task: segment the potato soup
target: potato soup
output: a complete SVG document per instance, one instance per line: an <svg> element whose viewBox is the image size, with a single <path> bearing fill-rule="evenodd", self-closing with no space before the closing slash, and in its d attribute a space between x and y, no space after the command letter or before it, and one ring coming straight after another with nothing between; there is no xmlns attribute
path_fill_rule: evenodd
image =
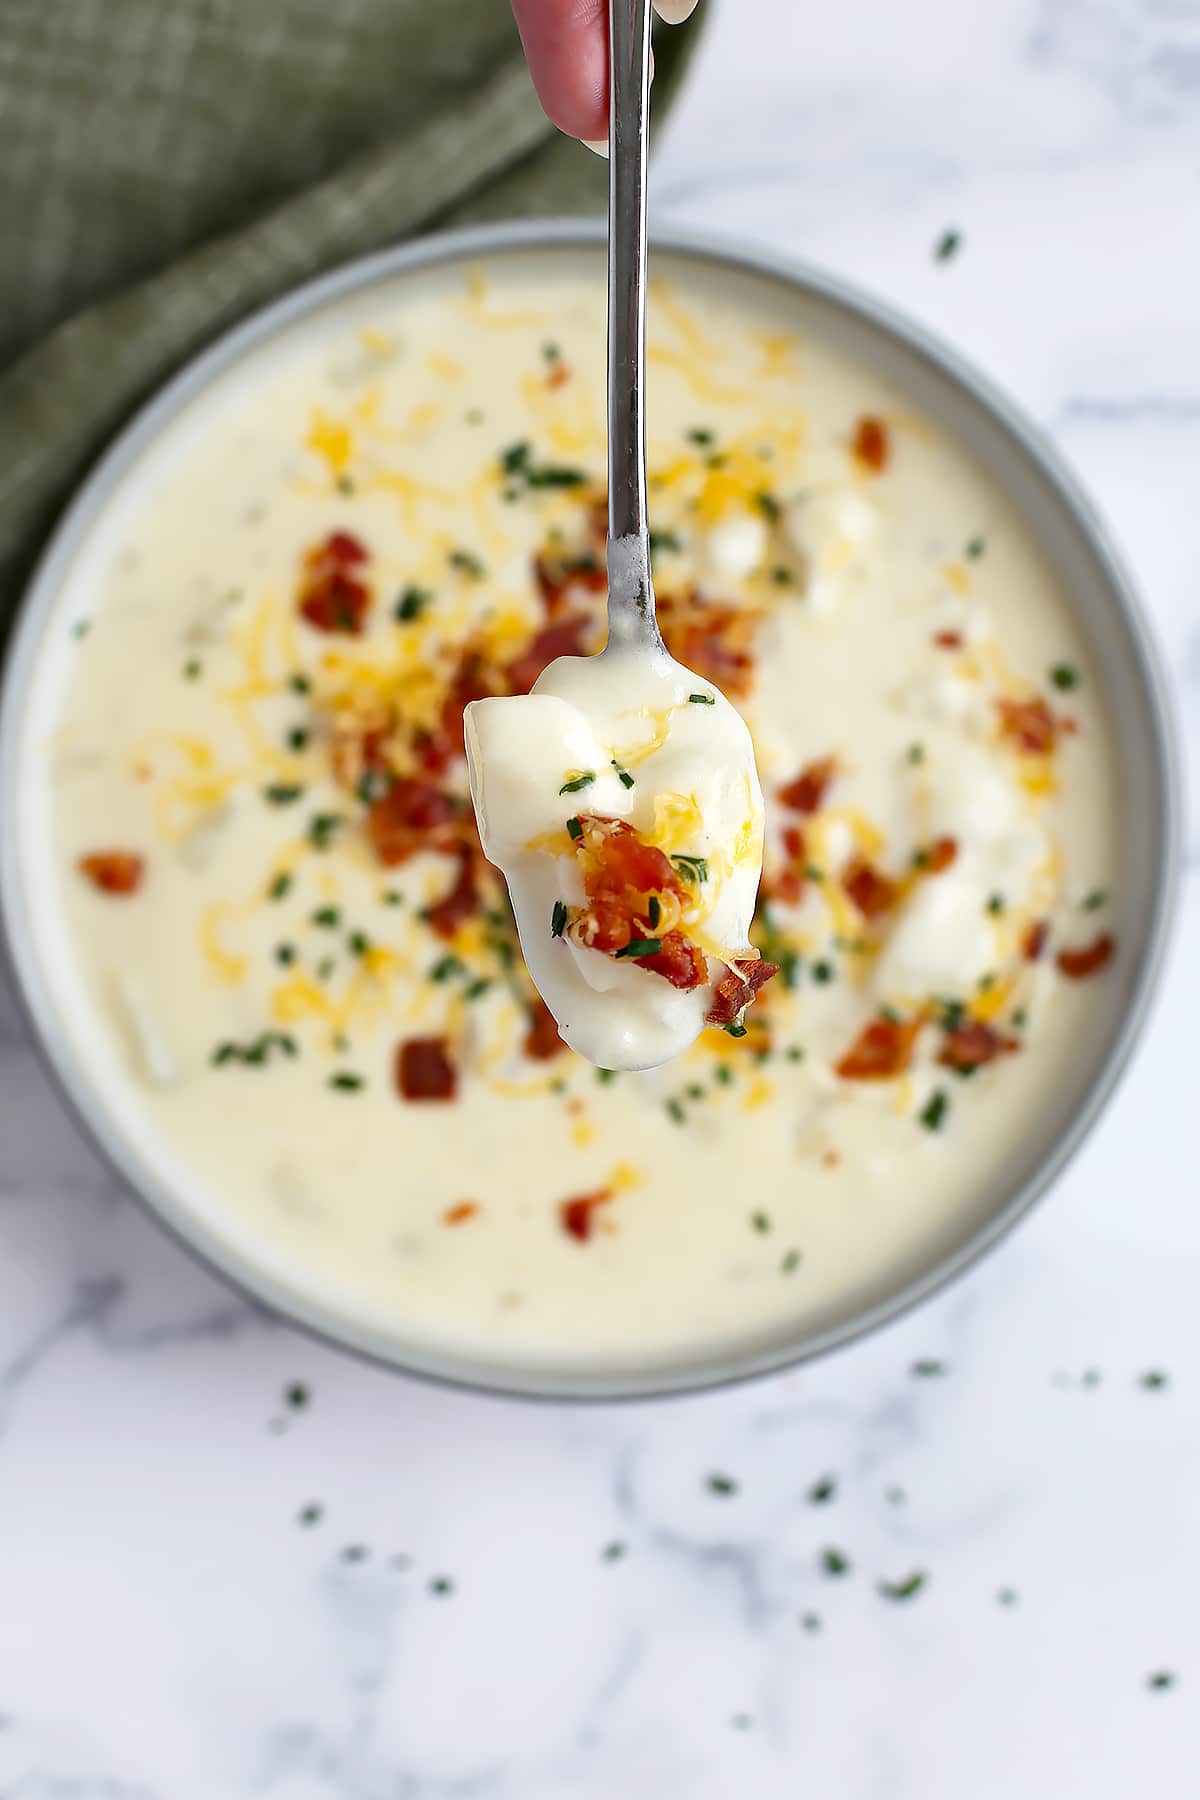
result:
<svg viewBox="0 0 1200 1800"><path fill-rule="evenodd" d="M281 1284L422 1352L538 1370L651 1370L746 1351L847 1317L964 1236L1054 1120L1080 1044L1093 1038L1121 947L1112 922L1117 815L1114 763L1098 675L1050 570L1005 497L962 449L834 342L796 328L786 293L731 278L652 280L649 310L649 465L655 584L667 650L737 706L750 727L766 806L764 870L751 939L777 977L672 1063L640 1074L595 1069L566 1047L525 971L503 880L481 854L468 794L462 716L469 701L527 692L550 660L604 643L605 296L599 263L582 256L449 267L336 304L233 371L198 428L147 469L78 641L52 754L59 884L90 1055L136 1116L143 1152L203 1196L210 1229ZM644 822L661 892L686 907L714 876L693 846L700 802L683 793ZM584 837L603 810L581 790L566 830Z"/></svg>

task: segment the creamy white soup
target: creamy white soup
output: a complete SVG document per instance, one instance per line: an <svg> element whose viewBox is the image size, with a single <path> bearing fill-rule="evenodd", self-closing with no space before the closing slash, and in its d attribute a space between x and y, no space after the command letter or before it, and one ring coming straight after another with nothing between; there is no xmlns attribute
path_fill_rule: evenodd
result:
<svg viewBox="0 0 1200 1800"><path fill-rule="evenodd" d="M764 870L755 915L722 846L756 815L755 796L691 778L640 787L649 739L573 741L564 714L537 718L507 746L545 805L487 847L517 881L539 882L531 963L571 956L558 937L581 908L635 895L642 955L663 957L678 919L729 949L743 935L778 972L748 1005L747 963L708 985L684 1055L642 1074L592 1067L565 1044L526 971L503 878L481 853L468 793L462 711L528 692L551 661L598 650L604 638L604 289L598 268L566 260L454 270L342 305L238 374L198 431L154 465L91 611L51 749L60 887L92 1049L135 1110L148 1156L187 1170L213 1229L288 1287L427 1352L563 1370L645 1369L722 1355L843 1317L962 1237L1056 1116L1122 953L1112 921L1116 832L1114 761L1097 673L1049 569L1005 498L957 444L833 344L795 329L788 295L711 279L651 285L649 444L655 578L664 640L712 706L673 696L683 729L744 717L765 795ZM651 1034L696 994L613 955L618 980L636 979ZM531 878L519 858L541 829L559 835ZM616 872L590 888L576 845ZM627 1062L618 1034L583 1047ZM542 710L572 701L555 678Z"/></svg>

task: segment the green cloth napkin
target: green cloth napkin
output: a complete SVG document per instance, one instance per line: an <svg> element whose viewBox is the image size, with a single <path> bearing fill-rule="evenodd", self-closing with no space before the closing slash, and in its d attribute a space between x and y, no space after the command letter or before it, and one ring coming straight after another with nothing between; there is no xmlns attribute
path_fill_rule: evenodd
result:
<svg viewBox="0 0 1200 1800"><path fill-rule="evenodd" d="M315 273L368 250L447 225L496 218L603 210L607 165L553 129L537 104L506 0L3 0L0 74L0 640L11 618L22 583L58 509L115 428L180 362L240 317ZM659 117L681 74L693 29L685 25L657 34L655 108Z"/></svg>

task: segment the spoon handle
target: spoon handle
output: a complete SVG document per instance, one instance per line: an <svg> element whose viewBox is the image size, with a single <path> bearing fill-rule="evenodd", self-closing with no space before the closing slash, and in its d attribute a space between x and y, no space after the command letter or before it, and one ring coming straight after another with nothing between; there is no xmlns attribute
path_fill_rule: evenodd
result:
<svg viewBox="0 0 1200 1800"><path fill-rule="evenodd" d="M646 443L644 418L647 238L647 143L649 110L650 0L610 0L610 151L608 344L609 572L609 644L660 646L650 568L647 515Z"/></svg>

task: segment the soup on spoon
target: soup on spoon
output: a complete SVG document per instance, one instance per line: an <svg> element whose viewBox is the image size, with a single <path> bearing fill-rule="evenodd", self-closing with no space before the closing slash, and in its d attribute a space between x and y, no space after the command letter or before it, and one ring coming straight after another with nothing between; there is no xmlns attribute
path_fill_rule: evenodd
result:
<svg viewBox="0 0 1200 1800"><path fill-rule="evenodd" d="M563 656L546 668L528 695L480 699L467 706L464 720L471 789L484 852L506 875L526 963L567 1044L598 1066L616 1070L646 1069L680 1054L708 1024L742 1035L744 1009L776 970L749 942L763 855L763 802L749 730L721 691L668 656L656 622L647 525L644 393L649 8L646 0L620 0L612 6L609 257L609 415L608 644L594 657Z"/></svg>

